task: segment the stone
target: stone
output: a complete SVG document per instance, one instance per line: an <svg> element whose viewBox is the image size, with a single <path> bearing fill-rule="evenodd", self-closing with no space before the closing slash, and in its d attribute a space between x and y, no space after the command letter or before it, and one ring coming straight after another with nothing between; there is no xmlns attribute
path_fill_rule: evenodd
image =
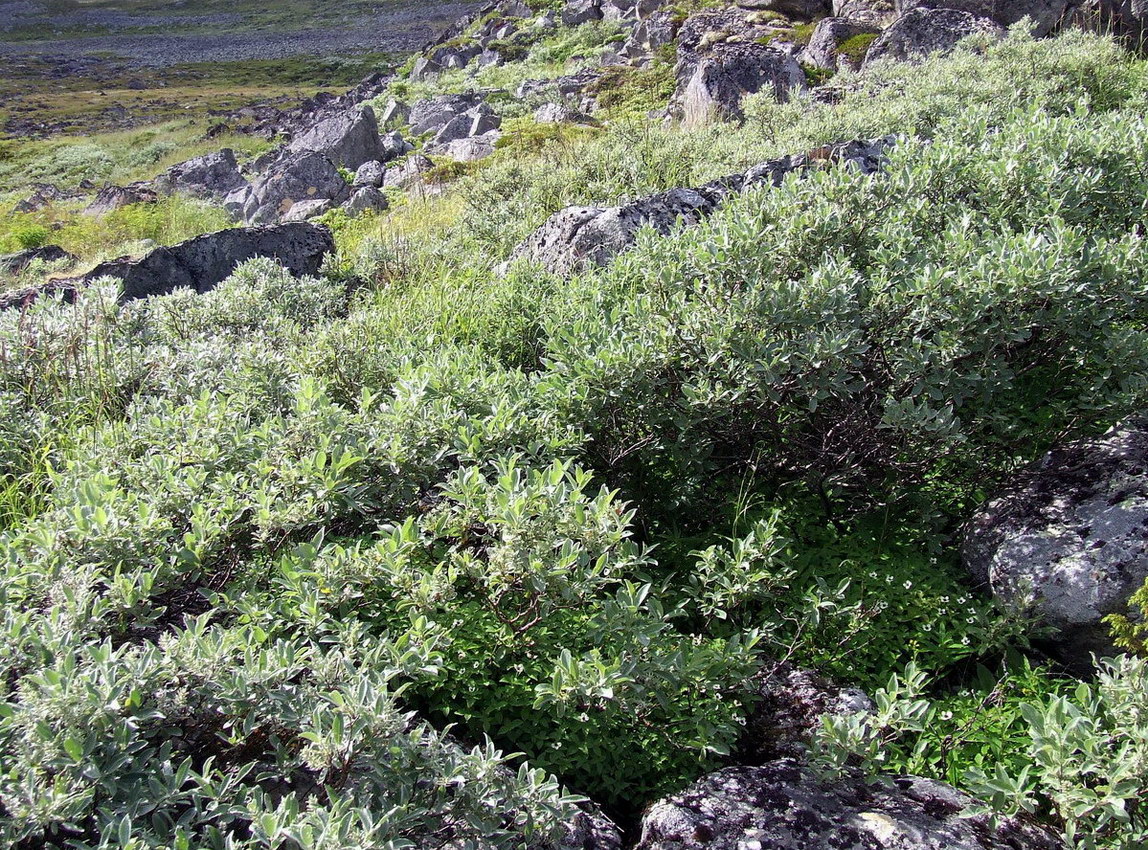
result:
<svg viewBox="0 0 1148 850"><path fill-rule="evenodd" d="M675 189L612 208L569 207L557 212L514 249L503 270L512 262L522 260L538 264L552 274L567 276L591 267L608 264L614 257L633 246L643 227L652 227L655 232L666 235L678 227L697 222L710 214L730 195L758 186L777 186L787 175L838 165L861 174L875 174L884 168L887 151L897 142L893 136L877 139L842 142L759 164L745 172L717 180L696 189Z"/></svg>
<svg viewBox="0 0 1148 850"><path fill-rule="evenodd" d="M338 166L354 170L366 162L384 159L385 155L375 114L371 106L361 106L351 112L321 121L307 132L293 140L288 147L289 152L299 153L309 151L321 154Z"/></svg>
<svg viewBox="0 0 1148 850"><path fill-rule="evenodd" d="M422 175L434 167L434 162L425 156L416 154L409 157L401 164L387 169L384 181L384 187L404 189L410 188L421 182Z"/></svg>
<svg viewBox="0 0 1148 850"><path fill-rule="evenodd" d="M441 65L426 57L419 57L412 68L410 75L411 80L417 82L426 82L432 80L445 70Z"/></svg>
<svg viewBox="0 0 1148 850"><path fill-rule="evenodd" d="M552 102L540 106L534 114L534 120L539 124L572 123L578 123L588 120L587 116L565 104Z"/></svg>
<svg viewBox="0 0 1148 850"><path fill-rule="evenodd" d="M567 75L551 79L532 79L522 82L516 91L516 97L521 100L532 97L550 94L565 98L580 95L601 78L602 72L598 70L585 70L575 74Z"/></svg>
<svg viewBox="0 0 1148 850"><path fill-rule="evenodd" d="M382 162L376 161L365 163L356 171L353 183L353 187L364 187L368 186L377 188L382 186L383 180L385 176L386 167Z"/></svg>
<svg viewBox="0 0 1148 850"><path fill-rule="evenodd" d="M895 21L897 14L894 4L891 0L833 0L833 17L845 18L872 26L881 29L885 29Z"/></svg>
<svg viewBox="0 0 1148 850"><path fill-rule="evenodd" d="M143 203L155 203L159 200L155 190L145 184L134 184L126 187L114 186L106 186L99 191L93 201L83 212L88 215L102 215L127 206Z"/></svg>
<svg viewBox="0 0 1148 850"><path fill-rule="evenodd" d="M775 12L788 18L806 21L811 21L830 15L832 11L831 3L827 0L756 0L756 2L742 2L738 4L744 8Z"/></svg>
<svg viewBox="0 0 1148 850"><path fill-rule="evenodd" d="M380 127L385 129L402 126L408 122L411 110L410 106L404 102L391 98L378 116L378 123Z"/></svg>
<svg viewBox="0 0 1148 850"><path fill-rule="evenodd" d="M385 134L382 138L383 162L389 162L400 157L414 149L414 146L405 140L401 133L396 131Z"/></svg>
<svg viewBox="0 0 1148 850"><path fill-rule="evenodd" d="M354 217L366 212L376 212L386 210L389 206L387 199L378 188L367 186L355 190L351 197L342 207Z"/></svg>
<svg viewBox="0 0 1148 850"><path fill-rule="evenodd" d="M844 18L829 17L821 20L816 26L808 44L798 58L800 62L829 70L847 69L858 70L864 59L864 52L853 53L839 51L840 46L851 40L863 36L876 36L880 34L880 29L863 22Z"/></svg>
<svg viewBox="0 0 1148 850"><path fill-rule="evenodd" d="M294 203L288 211L279 218L283 222L297 222L306 221L318 217L332 209L333 205L331 199L323 199L305 200Z"/></svg>
<svg viewBox="0 0 1148 850"><path fill-rule="evenodd" d="M902 15L915 8L947 8L968 12L979 17L989 18L1006 27L1014 24L1026 17L1030 19L1032 33L1036 38L1048 35L1064 21L1070 9L1080 5L1076 0L895 0L897 14Z"/></svg>
<svg viewBox="0 0 1148 850"><path fill-rule="evenodd" d="M621 50L621 56L632 59L650 56L658 49L674 41L676 30L673 16L668 12L659 12L637 23Z"/></svg>
<svg viewBox="0 0 1148 850"><path fill-rule="evenodd" d="M73 300L77 291L104 277L120 278L123 288L121 300L126 301L167 294L181 288L189 288L200 294L209 291L232 274L238 265L256 257L273 257L296 277L317 275L325 257L335 251L334 237L327 228L306 223L290 223L271 227L235 228L204 235L171 247L160 247L139 260L117 260L100 264L80 278L54 281L41 288L0 296L0 309L23 305L42 294L63 293L66 300Z"/></svg>
<svg viewBox="0 0 1148 850"><path fill-rule="evenodd" d="M169 194L177 192L202 199L220 200L247 183L241 172L233 150L225 148L217 152L194 158L171 167L152 184L159 190Z"/></svg>
<svg viewBox="0 0 1148 850"><path fill-rule="evenodd" d="M981 509L968 523L963 534L962 557L968 572L1008 608L1031 612L1054 630L1053 652L1080 670L1091 666L1091 654L1110 655L1117 651L1102 620L1108 614L1125 612L1128 597L1148 579L1148 422L1140 421L1116 427L1099 439L1078 441L1054 450L1020 473L1008 489Z"/></svg>
<svg viewBox="0 0 1148 850"><path fill-rule="evenodd" d="M416 136L437 131L461 114L478 106L483 100L478 94L454 94L440 96L418 101L412 105L408 118L411 133Z"/></svg>
<svg viewBox="0 0 1148 850"><path fill-rule="evenodd" d="M483 135L456 140L437 148L434 152L455 161L464 162L476 161L491 156L495 151L497 142L501 135L497 130Z"/></svg>
<svg viewBox="0 0 1148 850"><path fill-rule="evenodd" d="M349 186L331 161L319 153L303 152L290 157L270 172L254 181L244 199L242 216L250 224L263 224L275 222L292 208L294 204L301 201L326 199L338 205L349 197ZM227 202L233 202L230 195Z"/></svg>
<svg viewBox="0 0 1148 850"><path fill-rule="evenodd" d="M814 672L782 663L767 670L758 689L758 700L748 719L737 753L739 763L760 764L786 757L803 759L814 735L824 716L874 712L874 702L861 689L837 686Z"/></svg>
<svg viewBox="0 0 1148 850"><path fill-rule="evenodd" d="M58 246L48 245L43 247L28 249L12 254L0 256L0 275L18 275L27 269L34 262L53 263L63 262L74 263L78 258Z"/></svg>
<svg viewBox="0 0 1148 850"><path fill-rule="evenodd" d="M533 11L528 4L520 0L503 0L494 8L498 13L506 17L519 18L529 18L533 15Z"/></svg>
<svg viewBox="0 0 1148 850"><path fill-rule="evenodd" d="M602 19L602 14L598 0L567 0L561 12L561 22L567 26L575 26L585 23Z"/></svg>
<svg viewBox="0 0 1148 850"><path fill-rule="evenodd" d="M881 60L919 61L934 53L950 50L965 37L980 33L996 39L1003 39L1007 33L1001 25L990 19L959 10L940 8L915 8L898 18L871 46L862 67L867 67Z"/></svg>
<svg viewBox="0 0 1148 850"><path fill-rule="evenodd" d="M771 91L779 101L786 102L794 92L805 91L808 87L804 72L794 58L781 50L765 45L736 43L718 45L707 57L701 60L685 85L677 91L674 100L680 107L683 122L686 127L694 127L717 121L741 120L744 116L740 105L746 96L764 90Z"/></svg>
<svg viewBox="0 0 1148 850"><path fill-rule="evenodd" d="M608 21L625 22L643 20L658 11L663 5L662 0L600 0L599 7L603 19Z"/></svg>
<svg viewBox="0 0 1148 850"><path fill-rule="evenodd" d="M986 815L964 816L964 811L976 801L942 782L910 776L896 777L886 786L872 784L856 775L830 781L820 779L793 759L783 759L760 766L729 767L703 777L681 792L652 804L643 816L638 850L838 850L845 847L860 850L1063 850L1065 844L1037 826L1014 818L1002 818L994 826Z"/></svg>
<svg viewBox="0 0 1148 850"><path fill-rule="evenodd" d="M15 206L13 211L19 213L36 212L58 201L69 199L70 195L53 184L33 184L33 193L29 196L20 200ZM81 189L90 189L95 187L81 185Z"/></svg>

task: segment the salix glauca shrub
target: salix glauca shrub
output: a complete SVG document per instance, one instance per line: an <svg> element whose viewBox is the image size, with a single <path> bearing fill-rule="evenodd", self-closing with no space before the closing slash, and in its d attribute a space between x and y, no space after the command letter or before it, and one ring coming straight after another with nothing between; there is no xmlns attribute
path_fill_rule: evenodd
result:
<svg viewBox="0 0 1148 850"><path fill-rule="evenodd" d="M1023 764L1014 767L998 762L990 766L969 768L962 779L965 787L986 802L976 810L999 814L1052 814L1070 847L1082 850L1136 850L1148 839L1148 804L1144 790L1148 774L1148 660L1124 655L1102 661L1095 684L1080 683L1071 693L1020 704L1019 712L1029 740ZM934 751L970 733L971 725L939 710L923 693L927 678L923 672L910 665L903 676L893 675L888 686L875 694L877 711L844 716L825 716L816 744L817 763L831 772L857 766L877 778L891 769L914 771L929 763Z"/></svg>

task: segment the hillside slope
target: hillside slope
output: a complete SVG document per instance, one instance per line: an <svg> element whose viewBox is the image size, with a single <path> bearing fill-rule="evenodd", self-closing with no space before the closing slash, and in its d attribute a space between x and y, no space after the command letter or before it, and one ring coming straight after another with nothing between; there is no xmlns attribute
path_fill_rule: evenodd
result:
<svg viewBox="0 0 1148 850"><path fill-rule="evenodd" d="M198 138L194 160L101 193L102 213L76 179L8 216L6 239L37 226L73 254L4 259L13 290L0 303L0 843L16 848L439 848L1009 850L1144 847L1148 837L1148 673L1144 631L1148 496L1148 247L1148 64L1111 38L1081 31L1062 7L1048 37L968 9L633 3L504 3L464 19L391 75L233 131L266 142L235 154ZM831 69L811 55L815 31L836 33ZM84 270L146 234L143 256ZM922 12L942 12L922 37L893 38Z"/></svg>

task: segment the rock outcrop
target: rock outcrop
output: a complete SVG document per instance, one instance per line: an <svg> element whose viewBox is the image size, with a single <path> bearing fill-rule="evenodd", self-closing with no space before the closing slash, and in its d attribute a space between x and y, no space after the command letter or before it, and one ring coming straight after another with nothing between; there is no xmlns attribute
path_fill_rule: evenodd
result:
<svg viewBox="0 0 1148 850"><path fill-rule="evenodd" d="M35 262L51 263L62 262L74 262L77 258L60 247L53 245L49 245L38 248L29 249L12 254L0 256L0 275L18 275Z"/></svg>
<svg viewBox="0 0 1148 850"><path fill-rule="evenodd" d="M225 200L225 206L239 218L250 224L267 224L276 222L289 212L296 203L326 199L333 205L341 204L350 197L350 187L333 163L322 154L308 151L292 155L248 186L234 192Z"/></svg>
<svg viewBox="0 0 1148 850"><path fill-rule="evenodd" d="M800 61L818 67L830 70L846 69L855 70L860 67L871 44L864 43L881 33L881 29L866 22L847 18L827 17L818 22L808 44L799 56ZM852 44L862 45L862 49L850 50Z"/></svg>
<svg viewBox="0 0 1148 850"><path fill-rule="evenodd" d="M616 207L568 207L556 213L513 251L509 261L525 260L539 264L552 273L565 276L590 267L605 265L614 257L632 246L642 228L649 227L666 236L679 226L696 223L709 215L730 195L760 185L779 185L787 174L835 164L839 164L865 174L875 173L883 167L886 152L896 141L891 137L881 139L840 143L759 164L743 174L732 175L695 189L674 189Z"/></svg>
<svg viewBox="0 0 1148 850"><path fill-rule="evenodd" d="M145 184L138 183L127 186L106 186L99 190L94 200L85 208L84 213L88 215L103 215L130 205L146 203L154 203L159 199L154 189Z"/></svg>
<svg viewBox="0 0 1148 850"><path fill-rule="evenodd" d="M383 160L386 156L379 133L378 123L374 111L368 106L361 106L348 113L325 119L297 137L290 143L288 150L295 153L312 152L322 155L338 166L353 170L370 161Z"/></svg>
<svg viewBox="0 0 1148 850"><path fill-rule="evenodd" d="M195 158L171 167L153 183L154 188L163 193L180 193L203 199L220 200L246 184L233 151L226 148L217 152Z"/></svg>
<svg viewBox="0 0 1148 850"><path fill-rule="evenodd" d="M689 78L675 95L683 123L687 127L719 121L739 120L743 118L742 102L747 95L769 90L779 102L787 101L796 92L805 91L808 87L804 71L792 56L784 50L759 44L727 43L718 45L698 62Z"/></svg>
<svg viewBox="0 0 1148 850"><path fill-rule="evenodd" d="M897 19L869 48L863 67L867 67L881 60L919 61L934 53L951 50L961 40L973 34L982 34L997 39L1004 38L1007 30L993 20L956 9L919 7L912 9Z"/></svg>
<svg viewBox="0 0 1148 850"><path fill-rule="evenodd" d="M1102 620L1108 614L1124 611L1129 597L1148 577L1148 424L1139 422L1114 429L1098 440L1076 442L1053 451L1019 475L1012 489L987 504L967 525L961 552L970 574L1010 608L1030 611L1055 630L1054 648L1058 655L1079 668L1089 667L1091 653L1110 654L1115 651Z"/></svg>
<svg viewBox="0 0 1148 850"><path fill-rule="evenodd" d="M824 716L869 713L876 709L873 701L861 689L838 686L812 671L782 664L769 671L758 690L759 699L747 721L744 733L738 747L738 761L747 764L762 764L782 758L803 759L814 734Z"/></svg>
<svg viewBox="0 0 1148 850"><path fill-rule="evenodd" d="M123 286L122 300L127 301L169 293L180 288L189 288L199 293L209 291L232 274L240 263L258 257L273 257L297 277L317 274L325 257L335 251L334 237L326 228L304 223L296 223L270 227L238 228L207 234L171 247L158 248L139 260L117 260L101 264L79 278L52 281L43 287L0 295L0 309L23 305L43 294L63 292L67 300L72 300L75 292L104 277L119 278Z"/></svg>
<svg viewBox="0 0 1148 850"><path fill-rule="evenodd" d="M758 767L731 767L706 776L680 793L653 804L644 815L639 850L838 850L849 847L858 850L1063 850L1063 843L1037 827L1007 817L994 827L985 816L964 817L963 812L974 800L943 783L909 776L895 778L889 786L873 785L858 777L823 782L793 760L784 759Z"/></svg>

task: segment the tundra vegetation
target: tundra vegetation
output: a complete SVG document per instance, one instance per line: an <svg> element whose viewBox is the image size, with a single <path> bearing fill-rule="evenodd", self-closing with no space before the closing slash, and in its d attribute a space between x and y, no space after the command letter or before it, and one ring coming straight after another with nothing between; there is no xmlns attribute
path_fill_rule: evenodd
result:
<svg viewBox="0 0 1148 850"><path fill-rule="evenodd" d="M1142 620L1133 611L1113 624L1128 654L1106 662L1095 681L1080 682L1029 645L1040 631L974 590L958 563L959 526L1007 475L1068 435L1099 434L1148 402L1148 65L1105 37L1076 32L1036 41L1017 28L999 45L975 41L918 65L881 65L853 77L838 103L751 97L745 123L682 130L639 117L673 89L668 64L620 74L607 102L611 120L585 127L536 125L523 109L488 160L443 172L440 194L393 193L385 215L326 215L341 248L321 277L295 280L271 261L252 260L216 289L119 304L114 282L0 313L0 843L15 848L355 848L548 846L583 794L628 823L651 801L722 764L736 748L769 665L786 658L877 694L877 712L828 720L813 749L818 766L934 776L970 791L1000 815L1023 811L1060 831L1072 847L1134 850L1148 841L1148 681ZM889 133L900 137L880 180L830 168L734 198L708 220L664 238L649 232L611 265L562 280L522 263L497 276L493 268L548 215L571 203L608 203L713 179L785 153ZM0 248L54 241L91 263L144 238L165 244L223 225L216 207L175 198L88 221L66 205L3 218ZM156 153L103 136L0 156L3 179L70 180L151 173L202 148L153 127ZM610 44L608 25L563 31L487 81L502 88ZM417 96L419 83L399 79L395 93Z"/></svg>

